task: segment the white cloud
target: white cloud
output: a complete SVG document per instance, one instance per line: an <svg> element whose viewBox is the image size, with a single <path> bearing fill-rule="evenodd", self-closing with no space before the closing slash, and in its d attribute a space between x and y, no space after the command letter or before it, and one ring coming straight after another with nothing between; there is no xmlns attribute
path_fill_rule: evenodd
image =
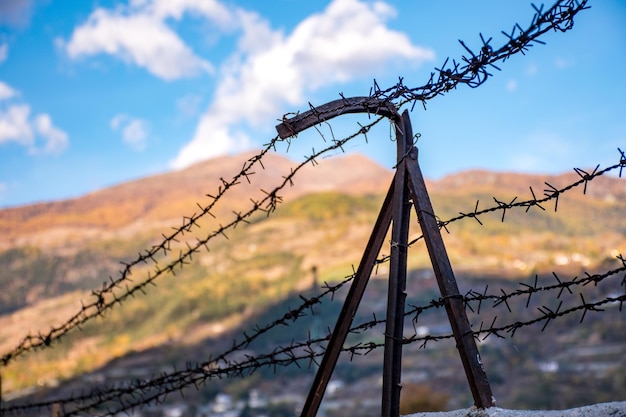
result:
<svg viewBox="0 0 626 417"><path fill-rule="evenodd" d="M309 17L300 23L288 37L281 32L272 30L268 23L256 14L241 10L236 11L243 33L239 41L239 49L223 67L217 90L212 103L198 125L194 137L179 153L171 164L176 169L182 168L201 160L242 149L250 142L249 138L235 126L245 122L253 126L277 118L286 104L294 106L305 102L305 94L321 87L362 77L372 77L396 61L417 65L434 58L434 52L414 45L406 35L388 28L384 22L396 13L391 7L381 2L370 4L352 0L334 0L323 12Z"/></svg>
<svg viewBox="0 0 626 417"><path fill-rule="evenodd" d="M6 100L14 97L20 94L10 86L4 82L0 81L0 101ZM8 46L5 42L0 45L0 64L2 64L6 59L8 55Z"/></svg>
<svg viewBox="0 0 626 417"><path fill-rule="evenodd" d="M30 146L34 146L34 137L33 130L29 121L30 107L22 104L9 106L7 110L0 110L0 144L11 142L16 142L22 145Z"/></svg>
<svg viewBox="0 0 626 417"><path fill-rule="evenodd" d="M179 21L186 13L190 13L204 17L210 20L215 24L219 25L224 28L234 24L232 15L228 8L223 5L216 0L131 0L131 6L135 7L137 10L149 13L157 18L162 19L173 18Z"/></svg>
<svg viewBox="0 0 626 417"><path fill-rule="evenodd" d="M282 40L283 34L280 32L272 30L269 22L256 13L240 9L236 13L239 26L243 31L242 35L239 40L238 45L240 53L246 53L250 54L255 52L259 52L269 48Z"/></svg>
<svg viewBox="0 0 626 417"><path fill-rule="evenodd" d="M19 93L7 84L1 81L0 82L0 101L6 100L14 97L18 95Z"/></svg>
<svg viewBox="0 0 626 417"><path fill-rule="evenodd" d="M180 115L185 118L193 117L197 115L200 109L201 104L203 99L201 95L195 94L189 94L184 96L177 100L176 106Z"/></svg>
<svg viewBox="0 0 626 417"><path fill-rule="evenodd" d="M67 147L68 143L68 136L65 132L54 126L49 115L44 113L36 115L33 121L30 118L31 107L26 104L14 104L4 108L0 108L0 144L15 142L28 148L30 153L34 154L41 153L59 153ZM43 144L39 144L38 138L43 140Z"/></svg>
<svg viewBox="0 0 626 417"><path fill-rule="evenodd" d="M219 81L211 104L199 123L192 139L172 162L173 167L180 168L206 158L244 149L251 142L241 128L242 121L250 126L275 119L284 107L302 104L307 93L328 85L349 81L361 77L373 78L397 62L417 64L435 58L432 51L415 46L405 34L389 29L385 22L397 14L392 7L380 1L367 3L356 0L335 0L322 12L306 18L288 36L279 30L274 30L268 22L256 13L214 0L130 0L130 4L109 9L97 8L84 23L75 29L67 42L60 40L59 44L72 59L100 54L107 54L141 67L161 78L169 80L211 72L212 64L195 54L171 27L170 22L190 15L203 18L221 33L234 32L238 34L237 51L221 66ZM126 137L141 138L145 125L136 124ZM193 102L182 102L182 112L187 114L193 110ZM135 139L136 145L144 139Z"/></svg>
<svg viewBox="0 0 626 417"><path fill-rule="evenodd" d="M76 59L81 57L99 54L108 54L146 69L155 76L168 80L199 75L203 73L212 73L214 69L211 63L197 56L165 22L169 19L181 19L185 13L200 15L221 26L232 24L232 17L229 11L215 0L132 0L129 7L118 7L114 10L98 8L91 14L86 22L75 29L69 41L58 40L58 44L64 49L70 58Z"/></svg>
<svg viewBox="0 0 626 417"><path fill-rule="evenodd" d="M148 131L149 130L147 122L138 118L133 118L125 114L118 114L111 119L110 126L115 131L121 131L123 142L128 145L133 149L137 151L144 151L147 145Z"/></svg>
<svg viewBox="0 0 626 417"><path fill-rule="evenodd" d="M39 135L43 137L46 141L45 147L41 151L44 153L59 153L67 147L68 143L68 136L65 132L54 126L49 115L45 113L39 115L35 118L34 125L35 129Z"/></svg>
<svg viewBox="0 0 626 417"><path fill-rule="evenodd" d="M30 153L58 153L65 149L68 143L68 136L65 132L54 126L49 115L45 113L36 115L34 120L30 120L31 107L25 103L9 104L13 99L21 94L12 87L0 80L0 145L10 142L15 142L28 148ZM0 64L5 60L8 54L8 44L0 44ZM19 7L30 7L30 2L21 2ZM43 146L38 143L37 138L43 139ZM0 6L0 12L4 6Z"/></svg>

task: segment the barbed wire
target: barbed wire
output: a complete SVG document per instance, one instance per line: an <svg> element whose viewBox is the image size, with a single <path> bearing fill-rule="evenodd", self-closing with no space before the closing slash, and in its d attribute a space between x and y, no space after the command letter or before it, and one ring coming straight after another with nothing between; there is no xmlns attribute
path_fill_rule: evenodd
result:
<svg viewBox="0 0 626 417"><path fill-rule="evenodd" d="M15 348L4 355L1 360L4 366L20 355L30 350L50 346L54 340L58 339L73 329L80 326L90 319L101 316L108 310L139 292L145 293L145 287L152 285L157 278L167 272L175 274L175 266L183 267L187 262L187 258L191 261L192 254L204 248L208 249L207 244L211 239L224 234L229 228L234 228L258 211L263 211L268 215L275 210L281 199L278 192L292 183L293 178L298 171L324 153L339 148L353 136L339 141L310 156L283 178L283 182L260 201L253 201L253 207L245 213L237 213L236 219L212 232L203 239L198 239L195 245L188 245L187 252L181 252L180 256L162 268L156 268L154 274L149 274L147 280L125 287L125 292L116 295L113 291L120 288L121 282L131 278L123 273L114 285L108 285L101 290L91 292L96 300L87 304L82 304L81 310L61 325L53 326L47 334L28 335ZM472 218L482 224L478 216L500 210L504 221L506 210L514 208L525 208L527 212L532 206L545 210L542 205L551 200L555 200L555 212L558 208L558 200L561 195L579 186L584 185L583 193L586 193L588 183L596 178L619 168L621 177L623 167L626 166L626 156L619 147L620 159L618 163L603 169L596 168L591 174L577 167L573 169L580 176L579 180L559 189L546 182L549 189L544 192L545 198L537 199L534 190L530 188L533 199L518 202L516 197L509 203L505 203L493 197L497 205L478 211L478 201L473 212L463 213L456 217L438 223L440 228L446 229L450 223L466 218ZM169 242L175 240L178 235L190 230L191 225L195 225L200 216L193 215L187 218L189 223L176 230L176 234ZM236 183L240 177L253 175L247 165L231 182ZM260 162L264 152L252 158L249 162ZM222 196L230 188L225 186L219 189L218 196ZM410 247L424 237L419 236L408 243ZM378 264L388 261L388 255L377 260ZM368 129L381 120L378 119L368 125ZM358 132L353 135L367 134L365 132ZM162 242L157 248L166 247ZM275 146L275 140L267 146ZM153 255L149 258L157 263Z"/></svg>
<svg viewBox="0 0 626 417"><path fill-rule="evenodd" d="M457 221L470 218L476 220L482 226L483 224L479 216L500 211L502 212L501 222L504 222L507 210L518 208L523 208L527 214L533 206L545 212L544 204L554 200L554 210L558 212L558 202L560 197L570 191L578 187L583 186L583 194L585 195L587 191L587 187L590 182L599 177L619 169L618 175L621 179L623 169L626 165L626 157L625 152L618 148L619 155L619 162L600 170L598 164L591 174L579 168L572 168L580 177L580 179L558 189L548 182L543 182L548 188L544 190L544 197L538 199L532 187L528 187L533 198L518 201L519 196L514 197L510 202L506 203L495 197L492 197L496 205L484 209L478 210L480 200L477 200L475 205L474 210L466 213L460 212L458 216L445 220L437 220L439 228L444 230L449 233L447 226ZM409 241L409 247L413 245L424 238L423 234ZM424 213L435 217L435 213ZM384 261L388 260L388 256L379 261Z"/></svg>
<svg viewBox="0 0 626 417"><path fill-rule="evenodd" d="M615 164L600 170L598 164L591 174L579 168L574 168L574 170L580 177L580 179L564 187L559 189L547 182L543 182L548 188L544 190L544 197L538 199L532 187L529 188L533 198L525 201L516 202L517 196L509 204L499 200L494 197L493 198L497 206L481 210L478 210L479 201L477 201L473 212L465 213L460 213L458 217L452 218L444 222L438 222L440 227L445 229L447 225L459 219L469 217L473 218L481 224L479 217L481 215L500 210L502 211L502 216L501 221L504 222L504 218L507 210L516 207L526 208L527 212L530 208L535 207L545 211L543 204L550 201L554 201L554 212L558 211L558 207L559 197L566 192L581 185L584 185L583 194L586 194L588 183L595 178L620 168L619 177L621 178L623 168L626 167L626 159L624 159L624 152L617 148L621 155L619 162Z"/></svg>
<svg viewBox="0 0 626 417"><path fill-rule="evenodd" d="M323 287L325 290L316 296L309 298L301 296L302 302L299 306L290 309L281 317L267 324L254 326L250 334L243 332L243 340L233 340L232 347L215 357L211 357L206 361L201 364L195 366L195 371L201 371L208 369L219 368L220 363L228 363L228 356L235 352L246 349L259 337L275 328L283 326L288 326L290 322L294 322L298 319L307 315L307 311L312 311L313 306L321 303L323 299L329 295L331 296L354 277L350 276L337 284L333 285L325 283ZM120 388L113 387L97 390L98 394L91 393L74 397L70 399L49 401L28 405L22 409L27 409L49 407L56 403L63 404L84 401L94 397L94 395L107 395L108 400L112 400L128 390L128 387ZM171 374L165 374L147 381L136 380L133 384L133 389L138 390L145 389L146 387L163 385L172 382L172 379L180 376L180 372L175 371Z"/></svg>
<svg viewBox="0 0 626 417"><path fill-rule="evenodd" d="M618 149L620 153L620 162L604 169L596 169L590 174L581 175L580 179L559 189L548 184L550 190L544 198L527 200L509 204L503 204L495 198L497 205L481 211L476 211L438 222L441 228L458 221L471 218L478 220L480 215L499 210L503 211L502 222L505 218L504 213L510 209L528 209L535 206L544 209L541 204L555 199L555 210L558 205L556 199L579 186L584 185L583 194L586 194L588 184L595 179L609 172L625 166L626 160L622 151ZM355 275L351 275L335 286L326 285L326 291L318 296L305 300L298 308L288 311L282 318L262 327L257 326L251 335L244 334L244 341L234 342L231 349L201 365L200 369L187 369L192 374L199 372L204 374L207 368L217 367L221 370L220 361L229 364L228 369L241 369L226 360L227 356L236 351L244 349L255 339L274 328L285 325L289 320L294 321L306 315L304 311L321 302L323 297L333 296L337 290L353 279ZM596 284L608 276L623 271L623 267L603 276L589 275L585 278L568 282L559 280L558 275L553 274L559 284L538 287L536 279L534 285L523 284L526 288L509 294L493 295L481 294L472 290L463 298L466 305L472 310L472 302L480 302L477 309L480 313L481 301L496 300L496 304L503 303L508 306L508 299L524 294L528 295L527 308L531 296L537 292L560 289L557 300L563 291L574 285L585 285L591 282ZM159 386L166 387L166 392L159 391L146 401L153 401L170 392L177 391L194 383L195 379L188 379L189 373L175 372L147 382L144 381L133 386L102 391L95 404L82 406L77 412L114 400L124 393L145 389L154 389ZM550 317L555 318L584 308L580 306L563 312L558 309L554 312L545 306L544 315L531 322L525 323L518 322L498 327L483 328L483 322L478 333L494 334L499 337L501 332L508 331L513 334L518 328L532 324ZM67 404L95 398L93 392L80 397L73 397L62 401L56 400L23 406L24 410L33 408L48 407L58 403ZM420 314L432 308L439 308L445 305L445 300L440 298L425 306L415 306L405 314L413 314L416 322ZM409 337L410 342L420 341L424 344L452 337L452 335L434 336ZM384 323L384 320L375 319L355 327L351 331L358 332ZM293 351L326 341L328 337L317 340L311 340L289 347ZM588 307L583 312L592 311L600 303L590 304L584 303ZM353 355L364 347L358 346L347 350ZM388 260L388 256L382 256L375 263L380 264ZM623 298L607 299L606 302L620 301L620 311ZM7 408L6 412L12 412L20 408ZM624 259L620 255L618 258L624 263ZM411 245L421 238L417 237ZM573 169L580 173L580 169ZM279 363L284 364L284 359Z"/></svg>
<svg viewBox="0 0 626 417"><path fill-rule="evenodd" d="M125 297L115 297L114 290L119 289L123 281L131 281L130 277L133 267L140 264L145 264L149 260L158 265L156 257L162 251L164 256L169 253L172 242L176 242L178 237L187 231L206 215L214 216L210 213L214 206L230 188L239 183L240 179L254 174L251 170L256 163L261 163L261 158L275 145L276 137L257 155L247 161L244 165L243 169L228 182L222 180L223 185L219 187L217 193L210 204L206 206L200 206L200 212L183 218L183 225L177 228L169 235L163 235L163 239L158 245L154 245L129 263L123 263L124 267L119 273L119 277L115 279L110 276L108 280L103 283L101 288L92 290L91 294L95 300L90 303L82 303L81 309L61 325L51 327L50 331L46 334L28 335L12 350L3 355L0 359L2 366L6 366L11 361L27 351L46 346L50 346L53 342L67 333L74 328L80 326L93 317L101 316L104 311L110 308L116 303L121 303ZM142 291L143 287L163 273L166 269L162 271L157 269L153 275L148 277L147 282L126 289L129 295L137 291ZM113 302L107 302L106 298L110 295L114 297Z"/></svg>
<svg viewBox="0 0 626 417"><path fill-rule="evenodd" d="M327 119L323 115L331 113L340 114L345 110L360 105L367 114L385 114L389 112L388 103L395 103L396 108L412 102L412 108L420 101L424 107L427 101L455 89L460 85L466 85L472 88L477 88L486 82L492 75L487 69L491 68L500 70L496 63L505 61L519 53L525 54L534 44L546 44L538 38L551 30L565 32L572 29L574 25L574 17L580 12L589 8L587 0L560 0L544 12L542 6L531 5L535 11L531 22L526 30L516 23L510 33L501 31L507 40L497 51L491 46L492 36L486 40L480 33L481 44L479 52L475 53L462 39L458 41L469 55L462 55L460 60L446 58L440 68L435 68L426 84L418 87L409 87L404 84L404 78L399 78L397 84L382 90L376 81L370 89L369 96L360 98L346 98L340 93L342 99L334 106L319 109L309 103L310 111L322 121ZM298 115L300 113L288 113L283 116L283 122L287 121L288 116ZM289 124L285 123L286 134L290 131Z"/></svg>
<svg viewBox="0 0 626 417"><path fill-rule="evenodd" d="M402 79L394 86L381 91L376 82L369 93L373 98L382 99L390 101L402 99L403 103L412 102L421 102L424 106L426 101L455 89L459 85L466 85L472 88L478 87L485 83L491 75L487 68L500 69L495 63L502 62L519 53L525 54L534 44L546 44L538 38L547 32L552 31L564 32L572 29L574 25L574 17L581 11L589 8L587 0L556 1L553 6L543 12L543 4L539 7L531 4L535 12L531 22L525 31L517 22L509 33L504 31L500 32L509 40L496 50L490 45L493 38L486 39L479 33L482 45L476 54L463 40L458 41L469 55L462 55L460 61L446 59L440 68L436 68L431 74L429 81L423 86L412 88L405 86Z"/></svg>

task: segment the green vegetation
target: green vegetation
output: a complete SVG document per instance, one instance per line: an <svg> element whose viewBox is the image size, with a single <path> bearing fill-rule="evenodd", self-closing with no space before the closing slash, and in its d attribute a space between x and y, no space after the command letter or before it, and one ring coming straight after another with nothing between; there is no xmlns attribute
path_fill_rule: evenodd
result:
<svg viewBox="0 0 626 417"><path fill-rule="evenodd" d="M310 221L316 224L331 222L338 219L349 218L357 216L364 216L368 218L376 215L382 203L381 196L373 195L355 196L333 192L328 192L305 195L292 202L285 203L276 214L278 218L291 217Z"/></svg>
<svg viewBox="0 0 626 417"><path fill-rule="evenodd" d="M0 286L3 290L0 294L0 314L6 314L24 307L29 304L52 295L61 294L79 289L87 289L97 286L98 280L112 272L110 266L114 261L101 252L95 252L88 249L78 251L68 256L45 252L39 248L29 246L13 248L0 253L0 264L3 270L0 276Z"/></svg>

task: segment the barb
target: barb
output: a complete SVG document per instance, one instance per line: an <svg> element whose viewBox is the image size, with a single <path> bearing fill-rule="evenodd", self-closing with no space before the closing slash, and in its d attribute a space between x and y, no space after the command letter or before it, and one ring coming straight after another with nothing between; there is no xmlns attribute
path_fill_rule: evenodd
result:
<svg viewBox="0 0 626 417"><path fill-rule="evenodd" d="M152 401L157 401L168 393L180 390L191 385L198 385L198 376L190 379L190 375L200 374L206 377L203 381L218 377L232 376L233 369L240 369L227 360L228 355L245 348L252 342L275 327L287 325L306 315L306 311L326 297L334 297L336 291L354 278L352 274L335 286L326 285L324 293L309 299L303 297L303 302L298 308L289 311L281 318L266 326L257 326L251 335L244 334L243 341L233 342L233 347L215 358L181 372L176 372L145 381L135 381L120 388L106 388L84 395L64 399L7 408L6 412L23 411L35 408L50 407L54 404L83 404L76 412L88 410L127 394L138 399L130 408ZM582 278L576 277L569 281L562 280L555 272L553 275L557 284L538 286L538 275L533 284L520 283L521 288L508 293L501 290L500 294L488 294L487 289L482 293L471 290L462 298L467 309L480 313L483 302L491 300L494 308L502 304L511 312L510 300L525 297L525 307L528 308L533 295L543 292L558 291L557 301L565 291L573 295L572 289L592 283L596 286L610 276L626 271L626 262L620 254L616 259L621 262L621 267L601 275L589 274ZM563 311L544 306L540 308L541 316L529 322L516 322L496 327L494 318L490 326L486 327L481 322L480 329L474 334L485 338L491 335L502 337L501 333L508 332L512 337L518 329L540 322L544 322L544 328L554 319L583 309L582 321L588 311L601 311L597 308L605 303L620 302L620 310L625 299L618 297L604 299L605 302L588 303L583 300L582 304ZM586 186L595 179L612 170L619 168L621 163L601 170L595 169L593 173L582 176L579 180L560 189L554 188L549 195L540 200L534 199L518 202L516 197L509 203L504 203L494 198L498 205L479 211L477 203L472 212L458 216L449 220L440 222L440 227L462 220L477 217L490 211L501 210L505 213L510 208L526 208L542 204L581 185ZM421 306L412 306L404 315L412 317L414 328L422 313L445 306L446 300L441 298ZM296 363L302 357L296 355L294 351L327 342L328 337L293 344L289 349L282 351L293 359L292 363ZM453 335L408 337L408 343L421 342L421 347L425 347L429 343L453 337ZM386 320L375 319L352 327L350 333L361 333L380 325ZM269 203L260 202L253 205L253 210L263 204L277 204L270 196L276 196L277 192L267 192ZM283 178L282 186L286 186L301 167L301 165ZM244 213L236 213L235 224L245 220L248 215ZM345 349L352 356L358 355L362 347ZM379 264L388 261L388 256L382 256L375 262ZM226 227L222 226L209 236L214 236L224 231ZM150 399L143 397L141 393L148 390L152 393ZM270 366L257 357L258 366ZM307 159L312 160L325 151L320 151ZM282 359L275 364L288 365L288 361ZM371 351L379 346L368 345L366 351ZM106 301L100 301L101 308L106 308ZM195 249L189 246L189 258ZM250 364L242 369L256 369ZM626 279L622 279L620 285L626 286ZM113 302L120 302L119 295ZM218 370L229 368L229 373L225 371ZM308 359L313 361L314 357Z"/></svg>
<svg viewBox="0 0 626 417"><path fill-rule="evenodd" d="M584 186L583 194L586 194L588 183L601 176L624 166L621 162L599 170L598 167L590 174L586 172L580 179L561 188L556 188L546 182L545 184L550 188L545 191L543 198L537 198L531 187L532 198L524 201L518 201L518 197L513 198L508 204L494 197L493 198L497 205L482 210L478 210L478 201L473 211L468 213L460 213L460 215L443 221L438 222L440 228L445 228L450 224L466 218L472 218L482 224L479 218L482 215L498 211L502 211L501 221L504 222L506 211L510 209L519 208L523 208L527 211L534 206L544 210L542 204L555 200L555 211L558 211L558 201L559 197L571 190L582 185ZM410 242L411 245L422 239L424 236L419 236ZM574 168L574 171L579 174L584 171L578 168Z"/></svg>
<svg viewBox="0 0 626 417"><path fill-rule="evenodd" d="M491 68L501 70L495 63L502 62L519 53L525 54L534 44L545 44L538 38L550 31L565 32L573 28L575 15L588 8L588 0L560 0L544 12L542 7L532 6L535 11L530 24L526 30L516 23L510 33L502 31L507 41L495 51L491 44L493 37L487 39L480 33L481 44L478 52L471 50L463 40L458 41L468 54L461 56L460 60L446 58L440 68L435 68L426 84L412 88L405 85L402 76L395 85L383 90L375 80L368 97L346 98L341 94L341 99L329 105L315 107L309 102L310 111L306 117L292 112L285 114L282 118L282 122L277 128L281 137L285 138L295 136L297 131L291 127L290 123L295 121L309 127L340 114L355 112L364 112L393 117L386 103L395 103L397 108L412 102L413 108L418 101L425 107L427 101L457 88L458 85L466 85L474 89L485 83L492 74L487 70ZM288 116L293 116L290 121Z"/></svg>

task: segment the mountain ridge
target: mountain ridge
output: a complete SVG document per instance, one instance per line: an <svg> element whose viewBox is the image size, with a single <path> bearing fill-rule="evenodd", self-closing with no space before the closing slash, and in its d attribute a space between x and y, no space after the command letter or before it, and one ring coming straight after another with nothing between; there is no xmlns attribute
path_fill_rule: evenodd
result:
<svg viewBox="0 0 626 417"><path fill-rule="evenodd" d="M56 229L58 238L74 230L92 231L142 227L147 223L156 224L177 221L184 215L191 215L188 210L194 210L206 195L216 192L221 185L221 179L230 180L257 152L248 152L239 155L219 157L195 164L185 169L141 178L91 192L75 198L0 209L0 231L5 239L4 247L19 243L22 237ZM311 192L334 191L350 194L384 194L394 173L361 154L350 155L321 159L313 169L308 166L296 175L293 186L288 186L280 193L281 197L293 198ZM490 171L482 169L472 169L448 175L438 180L426 180L430 192L454 194L501 189L516 195L531 195L530 187L539 199L551 189L546 183L558 188L582 179L576 172L548 175ZM297 164L284 156L268 153L262 161L263 169L254 168L251 185L243 180L229 191L228 201L217 214L229 213L247 207L250 198L260 199L259 189L272 190ZM584 191L590 196L606 200L626 199L626 182L603 175Z"/></svg>
<svg viewBox="0 0 626 417"><path fill-rule="evenodd" d="M62 235L78 229L113 230L131 227L136 222L140 228L147 223L179 222L183 215L191 215L190 210L198 210L198 204L209 204L207 194L216 193L222 183L221 178L229 180L242 169L243 163L257 154L250 152L234 156L220 157L196 164L183 170L160 174L130 181L92 192L76 198L8 208L0 210L0 232L5 238L4 247L23 241L24 235L36 235L42 232L55 229ZM299 173L294 181L294 186L287 186L279 195L291 198L307 193L333 190L350 194L379 193L391 179L392 172L376 164L364 156L356 154L347 156L323 159L312 169L308 166ZM218 215L242 209L250 205L250 198L260 199L263 195L261 189L271 190L298 164L280 155L270 153L253 169L254 175L249 175L250 183L242 179L238 185L231 188L225 197L228 201L220 206L214 214Z"/></svg>

